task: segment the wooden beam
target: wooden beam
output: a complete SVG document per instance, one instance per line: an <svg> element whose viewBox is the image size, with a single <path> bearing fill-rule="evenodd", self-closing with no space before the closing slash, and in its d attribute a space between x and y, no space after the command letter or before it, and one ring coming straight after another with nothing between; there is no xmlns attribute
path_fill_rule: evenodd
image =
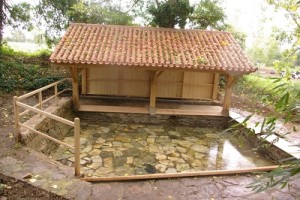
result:
<svg viewBox="0 0 300 200"><path fill-rule="evenodd" d="M100 112L117 113L134 113L145 114L149 113L147 108L145 107L139 107L121 106L115 106L97 105L91 105L83 104L85 105L81 105L79 111L92 112Z"/></svg>
<svg viewBox="0 0 300 200"><path fill-rule="evenodd" d="M72 77L72 89L73 93L72 91L73 108L76 111L78 111L79 107L79 91L78 74L78 69L75 67L71 68L70 69Z"/></svg>
<svg viewBox="0 0 300 200"><path fill-rule="evenodd" d="M156 179L162 179L173 178L190 177L211 176L222 176L231 175L244 174L248 174L260 172L266 172L274 170L280 166L270 166L258 167L242 169L222 170L203 171L195 172L169 173L171 174L163 173L156 174L136 175L126 176L104 177L85 177L80 179L86 181L91 182L102 182L123 181L141 180Z"/></svg>
<svg viewBox="0 0 300 200"><path fill-rule="evenodd" d="M219 73L215 73L214 78L213 88L212 95L212 99L214 102L217 98L218 92L219 78Z"/></svg>
<svg viewBox="0 0 300 200"><path fill-rule="evenodd" d="M197 116L223 116L222 111L223 108L220 106L197 105L187 105L187 106L175 108L156 108L155 113L155 114L162 115L178 115ZM128 113L145 114L149 113L149 110L145 107L141 107L119 106L114 106L98 105L88 104L84 104L80 106L79 111L90 112L98 112L119 113Z"/></svg>
<svg viewBox="0 0 300 200"><path fill-rule="evenodd" d="M223 115L228 116L229 116L229 110L231 102L232 88L233 85L236 79L235 77L231 75L227 75L226 77L225 75L226 79L225 94L223 104L223 112L222 110Z"/></svg>

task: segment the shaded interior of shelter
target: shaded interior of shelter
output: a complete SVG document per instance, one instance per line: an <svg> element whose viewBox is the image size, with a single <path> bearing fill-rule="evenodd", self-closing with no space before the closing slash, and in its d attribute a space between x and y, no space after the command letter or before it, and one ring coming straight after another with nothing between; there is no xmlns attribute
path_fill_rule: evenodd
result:
<svg viewBox="0 0 300 200"><path fill-rule="evenodd" d="M79 112L74 114L81 118L81 171L87 176L97 177L116 176L138 175L160 173L175 173L225 169L240 169L259 166L268 166L273 163L259 153L252 150L250 145L233 136L230 132L223 133L228 123L228 118L224 117L208 116L183 116L161 115L132 114ZM70 166L74 166L74 155L72 151L60 145L56 150L50 152L50 157L66 165ZM74 138L71 131L62 141L73 146Z"/></svg>

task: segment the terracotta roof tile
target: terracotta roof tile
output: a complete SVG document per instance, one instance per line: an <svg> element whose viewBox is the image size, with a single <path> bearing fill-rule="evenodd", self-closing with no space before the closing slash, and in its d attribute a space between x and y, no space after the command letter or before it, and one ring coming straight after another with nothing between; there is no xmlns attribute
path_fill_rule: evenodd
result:
<svg viewBox="0 0 300 200"><path fill-rule="evenodd" d="M50 62L58 64L76 64L99 65L116 65L146 67L157 68L179 68L197 70L234 71L244 73L249 73L255 71L255 69L246 57L234 37L230 33L217 31L189 30L184 30L161 28L126 26L101 25L91 24L71 24L69 28L64 36L56 47L50 58Z"/></svg>

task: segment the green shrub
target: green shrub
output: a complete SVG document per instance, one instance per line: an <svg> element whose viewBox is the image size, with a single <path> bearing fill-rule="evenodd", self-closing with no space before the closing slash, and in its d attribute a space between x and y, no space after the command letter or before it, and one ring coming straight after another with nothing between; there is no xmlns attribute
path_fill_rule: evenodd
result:
<svg viewBox="0 0 300 200"><path fill-rule="evenodd" d="M0 92L11 92L16 89L27 90L34 90L47 85L63 78L61 71L55 71L51 70L51 66L49 66L48 61L51 52L47 50L40 51L33 53L16 52L9 48L4 46L2 49L0 59Z"/></svg>
<svg viewBox="0 0 300 200"><path fill-rule="evenodd" d="M46 77L38 78L33 80L25 79L24 82L24 89L27 90L32 90L40 88L50 84L63 78L59 76L48 76Z"/></svg>

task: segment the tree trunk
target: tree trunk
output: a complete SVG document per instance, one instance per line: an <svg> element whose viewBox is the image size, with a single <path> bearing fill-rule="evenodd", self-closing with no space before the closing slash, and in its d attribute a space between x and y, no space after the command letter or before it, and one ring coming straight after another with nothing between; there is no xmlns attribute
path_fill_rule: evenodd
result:
<svg viewBox="0 0 300 200"><path fill-rule="evenodd" d="M2 48L3 32L4 25L5 21L5 14L4 12L5 0L0 0L0 49Z"/></svg>

